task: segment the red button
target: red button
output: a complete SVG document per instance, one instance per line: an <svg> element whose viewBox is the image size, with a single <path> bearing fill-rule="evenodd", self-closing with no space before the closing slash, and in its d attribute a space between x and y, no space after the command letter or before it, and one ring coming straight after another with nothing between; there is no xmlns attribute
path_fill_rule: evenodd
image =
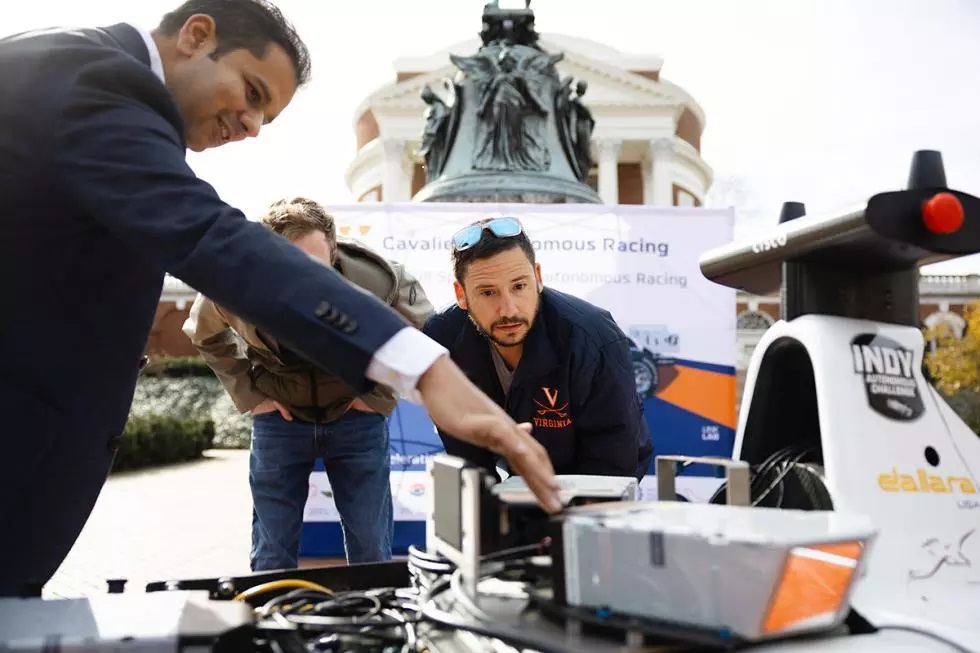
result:
<svg viewBox="0 0 980 653"><path fill-rule="evenodd" d="M959 200L953 193L942 192L935 195L924 203L922 213L923 222L931 232L939 234L950 234L959 230L963 224L964 216L964 210Z"/></svg>

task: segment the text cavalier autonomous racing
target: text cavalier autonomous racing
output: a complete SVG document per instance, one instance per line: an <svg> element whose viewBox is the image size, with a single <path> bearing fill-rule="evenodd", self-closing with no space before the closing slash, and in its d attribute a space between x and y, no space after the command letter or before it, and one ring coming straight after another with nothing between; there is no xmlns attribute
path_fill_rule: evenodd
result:
<svg viewBox="0 0 980 653"><path fill-rule="evenodd" d="M536 251L553 252L613 252L620 253L653 254L662 257L670 256L670 243L643 239L626 240L604 237L595 239L531 239L532 245ZM438 236L426 238L400 238L393 236L387 236L382 241L382 247L387 250L396 251L452 251L452 239Z"/></svg>

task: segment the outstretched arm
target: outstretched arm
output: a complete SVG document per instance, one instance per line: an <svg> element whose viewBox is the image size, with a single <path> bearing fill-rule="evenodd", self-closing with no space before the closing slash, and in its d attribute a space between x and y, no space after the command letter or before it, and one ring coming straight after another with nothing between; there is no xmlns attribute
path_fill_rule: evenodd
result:
<svg viewBox="0 0 980 653"><path fill-rule="evenodd" d="M529 485L547 510L558 510L557 484L545 451L473 385L445 355L445 350L410 325L396 312L263 226L247 220L241 212L223 202L211 186L197 178L184 159L184 143L177 129L180 118L168 92L140 63L120 53L107 53L104 59L87 65L75 80L61 88L52 111L50 152L60 188L84 211L122 243L145 256L148 264L173 274L236 315L257 326L362 393L378 381L426 405L434 421L449 432L506 456L516 470L527 470Z"/></svg>

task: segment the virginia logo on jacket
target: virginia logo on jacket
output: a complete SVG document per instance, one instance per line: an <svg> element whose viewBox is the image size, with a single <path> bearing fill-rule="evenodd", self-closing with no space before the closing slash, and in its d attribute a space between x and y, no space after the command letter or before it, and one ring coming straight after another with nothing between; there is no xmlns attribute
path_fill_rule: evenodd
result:
<svg viewBox="0 0 980 653"><path fill-rule="evenodd" d="M558 429L564 428L572 424L572 420L568 415L568 402L559 405L559 391L553 388L542 387L543 401L533 400L537 408L536 415L532 419L534 427Z"/></svg>

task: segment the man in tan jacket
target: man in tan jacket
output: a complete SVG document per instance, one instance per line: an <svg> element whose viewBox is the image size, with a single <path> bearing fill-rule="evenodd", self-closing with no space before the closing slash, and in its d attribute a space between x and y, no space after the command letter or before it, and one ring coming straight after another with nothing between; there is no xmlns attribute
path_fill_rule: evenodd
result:
<svg viewBox="0 0 980 653"><path fill-rule="evenodd" d="M239 410L253 414L249 480L253 499L251 566L253 572L297 567L304 506L308 495L308 479L317 456L323 459L341 521L348 563L390 560L393 523L387 419L398 400L393 391L380 385L360 397L344 381L317 368L284 346L203 296L197 296L183 329L221 382ZM323 264L334 267L346 280L384 300L419 329L434 311L419 283L398 263L385 260L360 243L337 239L333 217L315 202L302 197L274 202L262 222Z"/></svg>

